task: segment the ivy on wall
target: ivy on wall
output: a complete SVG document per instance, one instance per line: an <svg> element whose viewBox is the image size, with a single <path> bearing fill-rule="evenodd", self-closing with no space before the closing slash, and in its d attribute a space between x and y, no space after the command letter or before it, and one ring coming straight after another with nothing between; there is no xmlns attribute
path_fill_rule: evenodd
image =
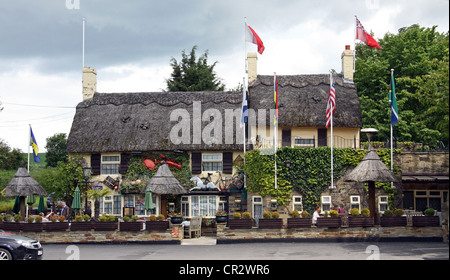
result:
<svg viewBox="0 0 450 280"><path fill-rule="evenodd" d="M269 195L277 199L279 205L286 205L290 200L291 193L292 189L299 190L303 197L303 205L305 210L312 213L315 205L319 204L321 195L331 185L331 148L327 147L309 148L299 148L283 147L278 150L276 155L277 163L277 187L275 190L275 155L263 155L257 150L250 151L246 153L244 170L248 178L247 183L247 187L248 191L258 193L263 196ZM333 176L335 182L344 175L347 168L357 166L366 154L366 150L359 150L350 148L340 149L336 148L332 151L334 155ZM390 167L390 150L386 149L380 149L376 151L383 163ZM375 186L384 189L393 196L395 191L391 189L390 184L382 184L380 183ZM394 173L398 172L398 167L394 165ZM286 162L290 160L290 167L288 168Z"/></svg>

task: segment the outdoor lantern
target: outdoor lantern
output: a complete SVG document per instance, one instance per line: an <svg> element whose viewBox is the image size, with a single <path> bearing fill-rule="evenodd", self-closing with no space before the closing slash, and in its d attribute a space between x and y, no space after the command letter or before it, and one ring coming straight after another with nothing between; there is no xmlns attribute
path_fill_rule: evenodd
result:
<svg viewBox="0 0 450 280"><path fill-rule="evenodd" d="M90 168L88 164L87 164L82 167L84 178L87 179L90 177L91 173L91 166Z"/></svg>
<svg viewBox="0 0 450 280"><path fill-rule="evenodd" d="M241 201L242 200L235 200L235 205L236 211L240 211L242 206Z"/></svg>
<svg viewBox="0 0 450 280"><path fill-rule="evenodd" d="M276 199L272 199L270 202L270 205L272 210L276 210L278 206L277 200Z"/></svg>
<svg viewBox="0 0 450 280"><path fill-rule="evenodd" d="M285 162L286 167L289 169L291 165L291 162L288 158Z"/></svg>

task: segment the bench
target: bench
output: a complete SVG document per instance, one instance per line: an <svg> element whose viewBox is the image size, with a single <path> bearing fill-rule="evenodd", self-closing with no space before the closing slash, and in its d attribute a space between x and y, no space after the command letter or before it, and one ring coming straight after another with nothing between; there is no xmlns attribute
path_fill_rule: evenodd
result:
<svg viewBox="0 0 450 280"><path fill-rule="evenodd" d="M184 227L184 238L192 238L192 233L194 233L194 238L199 238L201 235L201 226L202 218L200 217L193 217L190 219L190 223Z"/></svg>

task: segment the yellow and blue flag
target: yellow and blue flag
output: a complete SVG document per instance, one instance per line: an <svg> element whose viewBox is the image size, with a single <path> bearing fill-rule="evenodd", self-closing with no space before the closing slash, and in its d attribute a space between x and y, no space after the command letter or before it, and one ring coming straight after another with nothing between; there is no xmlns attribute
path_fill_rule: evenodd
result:
<svg viewBox="0 0 450 280"><path fill-rule="evenodd" d="M30 136L31 134L30 142L30 146L32 146L34 159L35 162L38 163L40 162L40 158L38 154L39 150L38 146L33 133L31 126L30 127Z"/></svg>

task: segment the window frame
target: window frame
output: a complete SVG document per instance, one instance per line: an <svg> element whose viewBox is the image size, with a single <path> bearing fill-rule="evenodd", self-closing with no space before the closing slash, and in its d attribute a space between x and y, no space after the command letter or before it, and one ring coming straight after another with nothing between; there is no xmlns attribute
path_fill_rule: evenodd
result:
<svg viewBox="0 0 450 280"><path fill-rule="evenodd" d="M330 212L332 209L332 197L328 195L324 196L321 196L321 213L324 213L326 211ZM329 209L327 210L324 209L324 206L327 205L329 206ZM324 198L328 198L329 200L327 203L326 201L325 203Z"/></svg>
<svg viewBox="0 0 450 280"><path fill-rule="evenodd" d="M296 210L300 212L304 211L303 210L303 201L302 196L293 196L292 199L292 211ZM296 202L297 197L298 198L301 200L298 202ZM299 207L299 209L296 208Z"/></svg>
<svg viewBox="0 0 450 280"><path fill-rule="evenodd" d="M100 174L103 175L118 175L120 174L121 154L102 154L100 160ZM106 160L109 158L117 158L117 160ZM111 168L106 169L107 165L108 166L113 167Z"/></svg>
<svg viewBox="0 0 450 280"><path fill-rule="evenodd" d="M353 208L357 208L352 205L358 205L357 209L358 209L359 213L361 210L361 197L358 195L350 195L350 212ZM357 198L357 202L352 201L354 200L352 199Z"/></svg>
<svg viewBox="0 0 450 280"><path fill-rule="evenodd" d="M223 153L202 153L202 158L201 156L202 164L202 171L205 172L214 172L216 171L223 172ZM205 168L205 163L207 167L210 163L211 164L211 168ZM213 157L215 156L219 158L204 158L207 157ZM216 167L213 165L216 164Z"/></svg>

